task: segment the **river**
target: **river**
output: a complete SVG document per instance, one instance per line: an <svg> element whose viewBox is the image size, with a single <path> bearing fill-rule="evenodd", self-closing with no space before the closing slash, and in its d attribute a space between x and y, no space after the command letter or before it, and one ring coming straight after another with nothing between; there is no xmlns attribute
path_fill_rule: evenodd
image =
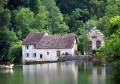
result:
<svg viewBox="0 0 120 84"><path fill-rule="evenodd" d="M20 66L16 65L13 69L14 70L0 70L0 84L114 84L112 80L111 81L112 73L112 65L110 64L105 65L105 66L92 63L94 62L81 61L79 62L73 61L69 62L53 63L45 64L27 65Z"/></svg>

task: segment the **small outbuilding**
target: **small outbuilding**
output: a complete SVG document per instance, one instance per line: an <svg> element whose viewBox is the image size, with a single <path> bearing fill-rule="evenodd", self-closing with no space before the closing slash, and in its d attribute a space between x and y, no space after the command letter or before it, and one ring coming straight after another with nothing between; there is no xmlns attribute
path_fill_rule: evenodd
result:
<svg viewBox="0 0 120 84"><path fill-rule="evenodd" d="M104 42L105 38L103 34L98 30L97 31L96 26L94 27L89 31L87 35L88 35L89 42L88 43L88 54L92 54L92 49L98 49Z"/></svg>

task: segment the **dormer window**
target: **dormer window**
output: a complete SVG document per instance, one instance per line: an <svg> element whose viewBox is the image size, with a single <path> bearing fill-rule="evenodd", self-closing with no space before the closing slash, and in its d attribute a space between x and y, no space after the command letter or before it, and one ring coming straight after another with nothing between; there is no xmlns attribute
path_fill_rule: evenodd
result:
<svg viewBox="0 0 120 84"><path fill-rule="evenodd" d="M29 49L29 47L30 46L26 45L26 49Z"/></svg>

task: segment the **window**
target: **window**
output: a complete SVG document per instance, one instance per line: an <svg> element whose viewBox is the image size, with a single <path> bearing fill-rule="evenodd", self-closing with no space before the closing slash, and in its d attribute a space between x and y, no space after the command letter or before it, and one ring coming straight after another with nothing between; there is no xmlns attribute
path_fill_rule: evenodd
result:
<svg viewBox="0 0 120 84"><path fill-rule="evenodd" d="M40 58L42 58L42 54L40 54Z"/></svg>
<svg viewBox="0 0 120 84"><path fill-rule="evenodd" d="M94 35L93 37L92 35L92 38L96 38L98 37Z"/></svg>
<svg viewBox="0 0 120 84"><path fill-rule="evenodd" d="M57 55L59 58L60 54L60 51L57 51Z"/></svg>
<svg viewBox="0 0 120 84"><path fill-rule="evenodd" d="M101 41L96 41L96 47L99 48L101 44Z"/></svg>
<svg viewBox="0 0 120 84"><path fill-rule="evenodd" d="M26 45L26 49L30 48L28 47L30 46Z"/></svg>
<svg viewBox="0 0 120 84"><path fill-rule="evenodd" d="M26 57L29 57L29 53L26 53Z"/></svg>
<svg viewBox="0 0 120 84"><path fill-rule="evenodd" d="M49 52L47 52L47 55L49 55Z"/></svg>
<svg viewBox="0 0 120 84"><path fill-rule="evenodd" d="M33 53L33 57L36 57L36 53Z"/></svg>

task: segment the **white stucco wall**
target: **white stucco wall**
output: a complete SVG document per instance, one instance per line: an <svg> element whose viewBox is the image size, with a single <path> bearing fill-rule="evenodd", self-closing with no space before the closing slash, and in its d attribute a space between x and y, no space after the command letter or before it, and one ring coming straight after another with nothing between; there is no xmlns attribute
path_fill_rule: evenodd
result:
<svg viewBox="0 0 120 84"><path fill-rule="evenodd" d="M57 60L58 56L57 58L57 51L60 51L60 55L61 55L66 52L67 52L72 55L74 55L74 51L77 50L77 45L74 45L74 47L70 49L34 49L34 45L28 45L29 47L27 50L25 45L22 45L22 49L23 63L26 59L28 61L32 60L33 61L53 61ZM36 53L36 57L33 57L33 53ZM29 57L26 56L26 53L29 53ZM40 58L40 54L42 54L42 58ZM47 52L49 52L49 55L47 55Z"/></svg>

